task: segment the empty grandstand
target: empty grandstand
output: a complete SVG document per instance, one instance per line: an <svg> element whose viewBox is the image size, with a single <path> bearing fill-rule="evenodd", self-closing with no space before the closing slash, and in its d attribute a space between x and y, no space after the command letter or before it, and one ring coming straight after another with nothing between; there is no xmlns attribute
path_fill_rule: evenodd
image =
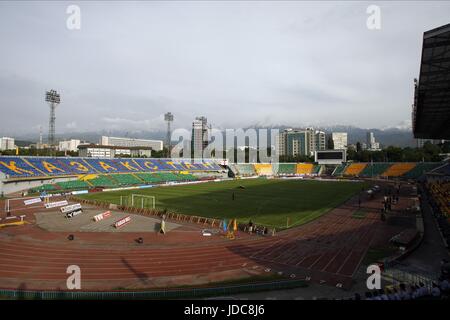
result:
<svg viewBox="0 0 450 320"><path fill-rule="evenodd" d="M390 166L386 171L382 173L382 176L387 177L399 177L405 174L416 166L416 163L395 163Z"/></svg>
<svg viewBox="0 0 450 320"><path fill-rule="evenodd" d="M238 174L242 176L252 176L256 175L255 169L253 164L242 163L244 164L236 164L235 166Z"/></svg>
<svg viewBox="0 0 450 320"><path fill-rule="evenodd" d="M344 175L357 176L364 170L367 164L365 163L351 163L350 165L346 167L345 171L343 173Z"/></svg>
<svg viewBox="0 0 450 320"><path fill-rule="evenodd" d="M272 166L272 164L254 164L254 168L257 174L261 176L268 176L273 175Z"/></svg>

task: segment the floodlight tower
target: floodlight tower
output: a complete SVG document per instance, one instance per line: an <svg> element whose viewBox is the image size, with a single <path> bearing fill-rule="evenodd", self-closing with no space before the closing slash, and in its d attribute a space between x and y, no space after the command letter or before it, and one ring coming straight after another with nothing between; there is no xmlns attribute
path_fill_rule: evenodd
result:
<svg viewBox="0 0 450 320"><path fill-rule="evenodd" d="M171 122L173 122L174 118L173 114L170 112L169 112L164 115L164 119L167 123L167 141L168 157L170 157L171 151Z"/></svg>
<svg viewBox="0 0 450 320"><path fill-rule="evenodd" d="M45 101L49 103L50 109L49 127L48 142L49 146L52 147L55 145L55 119L56 121L55 111L56 107L60 104L60 95L55 91L57 90L51 90L46 92L46 94Z"/></svg>

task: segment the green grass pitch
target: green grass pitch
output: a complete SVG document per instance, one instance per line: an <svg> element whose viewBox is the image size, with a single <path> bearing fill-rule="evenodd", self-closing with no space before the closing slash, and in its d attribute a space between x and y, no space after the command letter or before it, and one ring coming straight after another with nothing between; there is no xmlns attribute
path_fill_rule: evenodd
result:
<svg viewBox="0 0 450 320"><path fill-rule="evenodd" d="M111 203L120 204L120 196L135 194L147 195L156 197L156 209L166 209L180 213L205 217L218 218L236 219L240 222L246 223L251 219L254 223L281 228L285 228L289 220L289 227L305 223L316 218L342 203L361 190L364 184L356 182L334 181L292 180L274 179L248 179L205 183L200 184L150 188L111 192L95 193L82 196L83 198L110 202Z"/></svg>

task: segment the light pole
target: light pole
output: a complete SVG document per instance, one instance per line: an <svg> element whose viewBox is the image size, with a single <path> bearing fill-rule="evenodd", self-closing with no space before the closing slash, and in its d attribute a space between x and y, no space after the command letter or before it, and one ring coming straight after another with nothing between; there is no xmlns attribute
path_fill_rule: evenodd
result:
<svg viewBox="0 0 450 320"><path fill-rule="evenodd" d="M46 92L46 94L45 101L49 103L50 109L49 128L48 139L48 143L51 148L53 148L55 144L55 119L56 121L55 111L56 107L60 104L60 96L57 92L56 90L51 90Z"/></svg>
<svg viewBox="0 0 450 320"><path fill-rule="evenodd" d="M171 122L173 122L174 118L173 114L171 112L167 112L164 116L164 119L167 123L167 157L170 157L171 151Z"/></svg>

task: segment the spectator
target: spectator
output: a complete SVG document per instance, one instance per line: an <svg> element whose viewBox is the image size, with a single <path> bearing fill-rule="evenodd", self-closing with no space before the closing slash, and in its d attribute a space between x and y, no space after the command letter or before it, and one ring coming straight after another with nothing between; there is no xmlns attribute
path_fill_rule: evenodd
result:
<svg viewBox="0 0 450 320"><path fill-rule="evenodd" d="M423 284L425 283L421 282L419 284L420 287L419 292L419 296L421 297L425 297L429 295L429 293L428 288Z"/></svg>
<svg viewBox="0 0 450 320"><path fill-rule="evenodd" d="M373 296L372 300L380 301L381 299L381 297L379 296L377 291L375 291L373 292Z"/></svg>
<svg viewBox="0 0 450 320"><path fill-rule="evenodd" d="M446 278L444 278L440 283L440 288L443 293L448 293L450 290L450 284L448 279Z"/></svg>
<svg viewBox="0 0 450 320"><path fill-rule="evenodd" d="M361 297L359 293L355 293L354 296L354 300L357 301L361 300Z"/></svg>
<svg viewBox="0 0 450 320"><path fill-rule="evenodd" d="M380 289L379 292L379 293L381 300L388 301L386 300L390 300L389 299L387 292L389 290L385 289L387 290Z"/></svg>
<svg viewBox="0 0 450 320"><path fill-rule="evenodd" d="M392 292L391 299L389 300L394 300L396 301L401 300L400 295L395 287L394 289L393 287L393 294Z"/></svg>
<svg viewBox="0 0 450 320"><path fill-rule="evenodd" d="M441 294L440 290L436 283L433 283L431 293L432 297L439 298Z"/></svg>
<svg viewBox="0 0 450 320"><path fill-rule="evenodd" d="M365 300L373 300L372 297L372 293L369 291L365 293Z"/></svg>

